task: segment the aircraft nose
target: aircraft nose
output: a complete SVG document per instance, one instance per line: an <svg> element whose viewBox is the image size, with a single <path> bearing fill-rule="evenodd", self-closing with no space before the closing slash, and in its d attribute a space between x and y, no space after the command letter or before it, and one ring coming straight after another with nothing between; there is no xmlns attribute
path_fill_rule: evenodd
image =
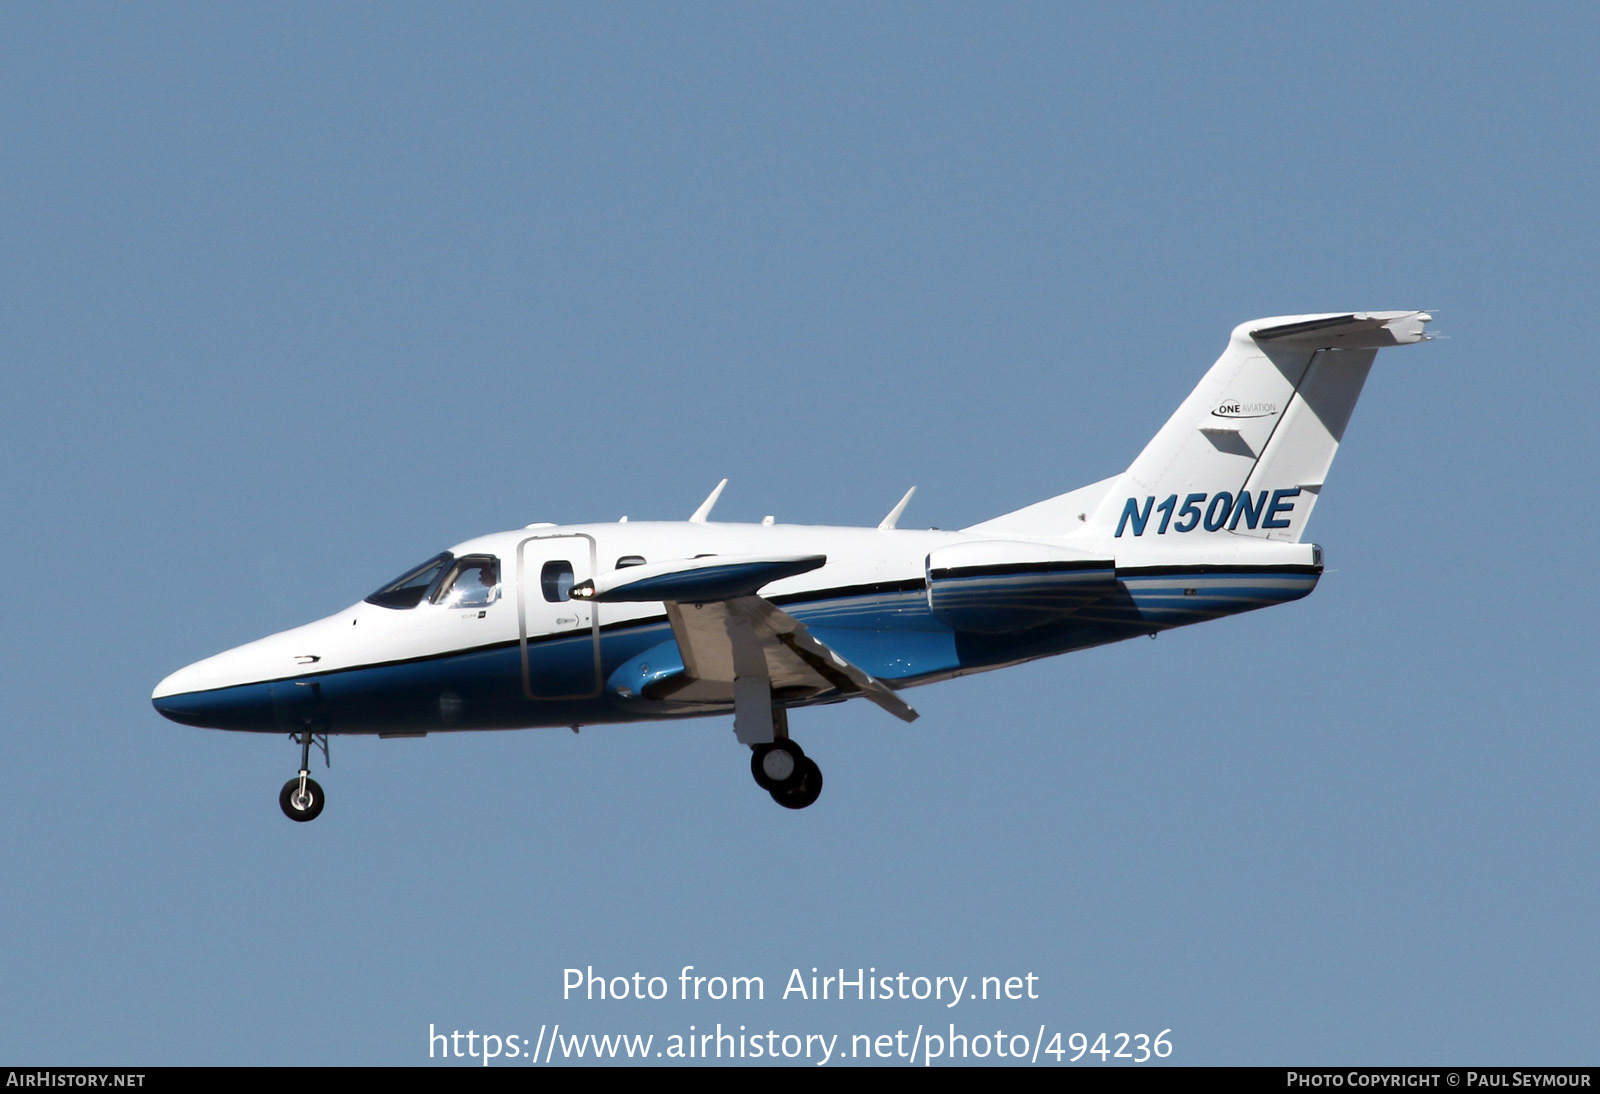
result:
<svg viewBox="0 0 1600 1094"><path fill-rule="evenodd" d="M200 668L203 662L187 666L165 677L157 684L152 693L152 701L156 703L158 710L163 709L161 701L171 697L202 689Z"/></svg>
<svg viewBox="0 0 1600 1094"><path fill-rule="evenodd" d="M152 695L152 704L155 710L170 720L183 724L195 724L185 717L186 711L181 696L161 695Z"/></svg>
<svg viewBox="0 0 1600 1094"><path fill-rule="evenodd" d="M215 663L219 658L211 658L185 667L163 679L153 691L151 699L154 709L167 719L185 725L206 728L251 730L266 728L275 724L271 685L253 683L229 684L218 676Z"/></svg>
<svg viewBox="0 0 1600 1094"><path fill-rule="evenodd" d="M154 688L151 698L155 710L170 720L187 725L232 730L273 731L305 719L308 705L317 703L318 686L296 678L309 666L322 662L331 648L347 642L354 612L347 612L262 638L197 661L167 676Z"/></svg>
<svg viewBox="0 0 1600 1094"><path fill-rule="evenodd" d="M206 690L206 679L209 674L205 670L206 662L202 661L182 668L161 680L152 692L151 700L155 710L170 720L187 725L207 725L201 718L201 709L206 705L198 697Z"/></svg>

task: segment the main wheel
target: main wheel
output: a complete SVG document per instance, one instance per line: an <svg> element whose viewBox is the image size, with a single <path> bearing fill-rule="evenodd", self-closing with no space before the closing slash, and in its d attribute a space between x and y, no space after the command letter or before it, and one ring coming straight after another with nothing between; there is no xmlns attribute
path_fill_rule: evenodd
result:
<svg viewBox="0 0 1600 1094"><path fill-rule="evenodd" d="M303 795L300 788L300 780L298 776L285 784L280 794L280 807L286 816L297 822L306 822L315 819L322 811L325 801L323 790L316 781L308 778L305 783L305 790Z"/></svg>
<svg viewBox="0 0 1600 1094"><path fill-rule="evenodd" d="M799 745L791 740L779 740L770 743L755 745L752 751L751 770L754 780L763 790L774 792L793 785L801 778L804 772L805 756Z"/></svg>
<svg viewBox="0 0 1600 1094"><path fill-rule="evenodd" d="M805 809L819 798L823 783L822 774L817 764L809 758L803 758L800 765L801 777L790 786L771 790L771 797L780 805L790 809Z"/></svg>

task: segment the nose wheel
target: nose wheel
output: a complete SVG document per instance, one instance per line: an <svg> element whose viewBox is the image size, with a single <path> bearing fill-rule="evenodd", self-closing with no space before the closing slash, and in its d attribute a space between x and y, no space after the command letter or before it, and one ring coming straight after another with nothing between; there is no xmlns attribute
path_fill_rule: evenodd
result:
<svg viewBox="0 0 1600 1094"><path fill-rule="evenodd" d="M798 744L786 737L752 747L751 771L755 782L780 805L790 809L803 809L814 803L820 795L823 782L822 774L817 764L805 755Z"/></svg>
<svg viewBox="0 0 1600 1094"><path fill-rule="evenodd" d="M323 753L326 767L330 765L327 739L325 734L315 734L309 729L291 736L301 745L301 762L298 774L284 785L279 796L280 808L289 819L299 822L309 822L321 814L325 803L325 795L319 784L309 777L309 758L311 746L316 743Z"/></svg>
<svg viewBox="0 0 1600 1094"><path fill-rule="evenodd" d="M303 771L300 775L286 783L280 793L280 806L286 816L295 821L304 822L315 819L322 811L325 800L324 793L320 785Z"/></svg>

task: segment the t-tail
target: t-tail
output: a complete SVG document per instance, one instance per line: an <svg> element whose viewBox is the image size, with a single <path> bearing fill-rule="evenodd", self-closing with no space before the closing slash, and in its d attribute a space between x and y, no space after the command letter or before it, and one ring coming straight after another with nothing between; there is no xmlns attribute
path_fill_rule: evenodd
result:
<svg viewBox="0 0 1600 1094"><path fill-rule="evenodd" d="M1224 353L1123 474L974 526L971 531L1048 535L1087 532L1125 541L1215 535L1242 535L1294 543L1301 538L1378 349L1426 340L1427 312L1337 313L1266 318L1236 326Z"/></svg>

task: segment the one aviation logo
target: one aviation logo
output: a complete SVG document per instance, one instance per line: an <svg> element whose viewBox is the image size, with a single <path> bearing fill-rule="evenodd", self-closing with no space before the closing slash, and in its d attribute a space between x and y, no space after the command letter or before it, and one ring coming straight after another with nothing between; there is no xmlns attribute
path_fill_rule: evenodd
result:
<svg viewBox="0 0 1600 1094"><path fill-rule="evenodd" d="M1266 402L1242 402L1229 400L1221 404L1211 412L1213 416L1224 418L1243 419L1266 417L1276 415L1279 409L1277 404Z"/></svg>

